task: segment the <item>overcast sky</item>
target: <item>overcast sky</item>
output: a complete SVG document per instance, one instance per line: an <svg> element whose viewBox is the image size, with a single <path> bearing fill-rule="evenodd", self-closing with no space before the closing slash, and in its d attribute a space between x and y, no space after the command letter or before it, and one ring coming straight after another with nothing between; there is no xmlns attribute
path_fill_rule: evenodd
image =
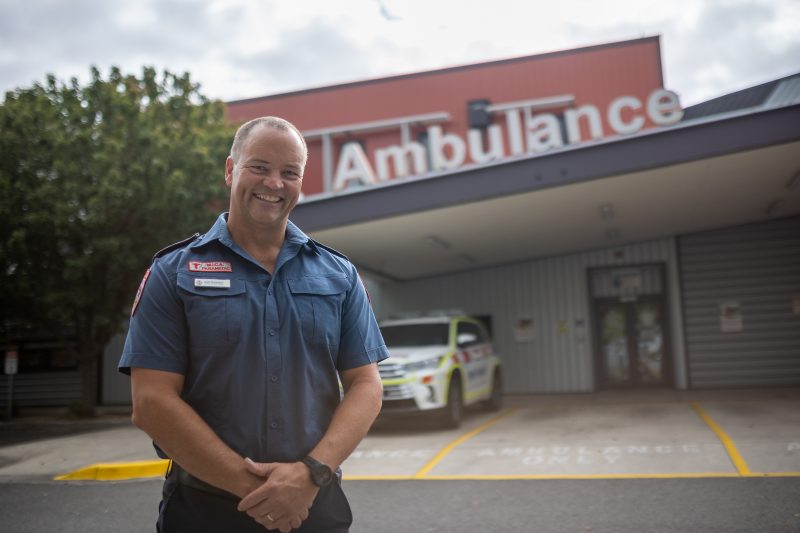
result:
<svg viewBox="0 0 800 533"><path fill-rule="evenodd" d="M86 81L90 65L97 65L105 75L113 64L127 73L139 73L144 64L181 73L188 71L206 96L231 100L344 82L538 53L660 34L666 87L677 92L685 105L800 71L800 0L559 0L553 1L501 0L0 0L0 92L28 86L52 73L64 81L74 76Z"/></svg>

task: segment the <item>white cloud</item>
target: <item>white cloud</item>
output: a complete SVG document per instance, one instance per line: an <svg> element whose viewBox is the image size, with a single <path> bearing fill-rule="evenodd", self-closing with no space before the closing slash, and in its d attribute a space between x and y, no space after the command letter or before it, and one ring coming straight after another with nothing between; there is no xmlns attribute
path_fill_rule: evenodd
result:
<svg viewBox="0 0 800 533"><path fill-rule="evenodd" d="M800 3L795 0L701 0L690 2L671 2L648 0L565 0L550 3L524 2L517 0L306 0L298 3L273 0L69 0L0 0L0 85L0 90L29 85L51 71L64 80L76 75L85 80L93 63L106 72L114 64L129 72L139 72L143 64L192 74L210 97L236 99L355 80L530 54L657 34L661 34L665 77L668 87L681 93L686 104L800 70L800 35L795 26L800 18Z"/></svg>

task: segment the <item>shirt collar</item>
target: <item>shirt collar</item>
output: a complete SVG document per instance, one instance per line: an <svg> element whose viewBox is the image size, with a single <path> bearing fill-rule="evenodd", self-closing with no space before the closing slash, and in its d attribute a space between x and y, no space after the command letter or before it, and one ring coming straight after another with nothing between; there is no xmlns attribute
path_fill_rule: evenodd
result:
<svg viewBox="0 0 800 533"><path fill-rule="evenodd" d="M230 248L234 248L235 244L228 231L227 222L229 213L225 212L220 214L212 227L200 238L193 243L190 247L197 247L202 246L212 241L217 240L223 244ZM298 246L307 246L318 253L316 243L312 240L289 219L287 226L285 241Z"/></svg>
<svg viewBox="0 0 800 533"><path fill-rule="evenodd" d="M219 215L213 226L201 237L193 243L191 247L197 247L205 245L212 241L217 240L230 247L233 242L228 231L227 224L228 213L226 212Z"/></svg>

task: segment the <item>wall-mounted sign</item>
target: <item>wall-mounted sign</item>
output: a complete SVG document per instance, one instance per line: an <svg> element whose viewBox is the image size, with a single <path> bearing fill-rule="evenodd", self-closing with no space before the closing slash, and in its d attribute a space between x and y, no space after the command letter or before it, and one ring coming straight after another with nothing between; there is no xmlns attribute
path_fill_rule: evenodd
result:
<svg viewBox="0 0 800 533"><path fill-rule="evenodd" d="M514 341L520 343L527 342L531 342L535 340L534 319L527 317L523 317L518 319L514 327Z"/></svg>
<svg viewBox="0 0 800 533"><path fill-rule="evenodd" d="M720 304L720 328L722 332L727 333L739 332L743 331L743 321L739 302L725 302Z"/></svg>
<svg viewBox="0 0 800 533"><path fill-rule="evenodd" d="M18 370L18 352L12 350L5 352L4 363L4 373L7 375L13 375L17 374Z"/></svg>
<svg viewBox="0 0 800 533"><path fill-rule="evenodd" d="M521 105L501 110L505 118L505 128L493 123L484 129L473 128L468 131L466 139L455 133L445 133L440 124L427 127L427 144L410 140L400 145L394 145L375 150L374 161L370 161L361 143L351 142L342 144L331 185L332 192L340 192L352 184L371 186L388 180L393 176L398 178L461 167L469 158L473 163L481 164L513 156L540 153L569 144L578 144L586 140L596 140L605 137L601 110L591 104L565 109L561 116L548 112L535 113ZM628 135L641 131L646 117L659 127L678 123L684 115L675 92L657 88L644 103L635 96L621 96L611 101L604 114L613 134ZM589 133L589 139L583 139L583 124Z"/></svg>

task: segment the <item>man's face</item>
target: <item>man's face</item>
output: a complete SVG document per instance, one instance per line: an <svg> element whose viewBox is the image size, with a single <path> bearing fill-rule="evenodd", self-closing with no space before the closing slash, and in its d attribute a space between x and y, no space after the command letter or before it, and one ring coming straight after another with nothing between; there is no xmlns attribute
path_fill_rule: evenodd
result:
<svg viewBox="0 0 800 533"><path fill-rule="evenodd" d="M285 131L265 126L257 126L243 142L237 162L230 157L226 161L226 184L231 190L229 224L258 231L267 227L280 229L284 226L291 211L299 200L305 163L304 151L301 141L293 131Z"/></svg>

